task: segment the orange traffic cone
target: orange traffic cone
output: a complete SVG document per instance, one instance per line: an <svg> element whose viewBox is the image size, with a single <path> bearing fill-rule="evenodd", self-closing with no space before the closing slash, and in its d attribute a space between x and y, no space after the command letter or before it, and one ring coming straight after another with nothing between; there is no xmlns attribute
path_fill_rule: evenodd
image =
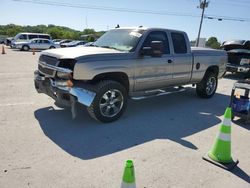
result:
<svg viewBox="0 0 250 188"><path fill-rule="evenodd" d="M33 47L32 50L32 54L35 55L35 51Z"/></svg>
<svg viewBox="0 0 250 188"><path fill-rule="evenodd" d="M2 46L2 54L6 54L4 46Z"/></svg>

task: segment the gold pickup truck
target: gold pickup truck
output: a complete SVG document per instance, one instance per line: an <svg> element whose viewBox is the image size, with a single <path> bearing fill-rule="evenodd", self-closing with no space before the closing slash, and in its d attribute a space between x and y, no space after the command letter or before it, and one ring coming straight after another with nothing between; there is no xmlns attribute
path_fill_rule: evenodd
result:
<svg viewBox="0 0 250 188"><path fill-rule="evenodd" d="M34 74L35 87L39 93L44 93L52 97L57 105L71 107L73 117L77 115L76 106L76 102L86 106L90 115L97 120L104 122L110 122L119 118L123 113L127 105L128 98L135 99L140 99L183 91L182 85L192 84L196 86L197 95L204 98L209 98L213 96L216 91L218 80L222 76L225 71L227 60L227 55L225 51L200 48L191 48L187 34L181 31L159 28L151 28L137 27L135 28L119 28L108 31L90 46L47 50L41 53L38 63L38 69Z"/></svg>

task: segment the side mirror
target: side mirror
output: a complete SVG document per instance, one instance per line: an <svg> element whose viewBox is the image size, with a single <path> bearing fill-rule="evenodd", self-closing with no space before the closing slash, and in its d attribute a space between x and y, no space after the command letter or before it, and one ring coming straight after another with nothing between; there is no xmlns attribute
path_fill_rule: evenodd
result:
<svg viewBox="0 0 250 188"><path fill-rule="evenodd" d="M160 57L162 56L163 48L164 50L163 42L161 41L152 41L149 47L143 47L141 51L141 55L145 56Z"/></svg>

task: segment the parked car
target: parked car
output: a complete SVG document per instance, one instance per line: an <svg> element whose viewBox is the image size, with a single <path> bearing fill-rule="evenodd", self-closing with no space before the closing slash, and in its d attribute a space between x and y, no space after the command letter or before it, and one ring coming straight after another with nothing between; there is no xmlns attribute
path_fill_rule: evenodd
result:
<svg viewBox="0 0 250 188"><path fill-rule="evenodd" d="M4 44L7 46L11 46L11 45L13 38L14 37L9 37L4 40Z"/></svg>
<svg viewBox="0 0 250 188"><path fill-rule="evenodd" d="M52 41L55 43L57 43L63 40L64 39L53 39Z"/></svg>
<svg viewBox="0 0 250 188"><path fill-rule="evenodd" d="M49 34L35 33L18 33L13 39L11 43L11 47L15 48L14 47L14 45L13 44L17 42L26 42L31 40L32 39L46 39L50 40L52 39L50 35Z"/></svg>
<svg viewBox="0 0 250 188"><path fill-rule="evenodd" d="M73 47L85 45L87 43L84 41L71 41L73 42L65 43L61 44L61 47Z"/></svg>
<svg viewBox="0 0 250 188"><path fill-rule="evenodd" d="M172 93L180 92L185 89L180 85L192 84L196 84L196 92L198 96L205 98L210 98L215 94L218 82L218 78L221 78L226 69L227 55L224 50L217 50L202 48L191 48L187 34L181 31L157 28L121 28L110 30L103 35L91 46L86 46L79 48L64 48L51 50L47 50L41 53L38 64L38 70L34 72L34 77L35 87L38 93L44 93L53 98L58 106L71 107L73 119L76 115L76 102L86 106L91 117L102 122L110 122L119 118L123 113L127 105L127 101L128 97L137 100Z"/></svg>
<svg viewBox="0 0 250 188"><path fill-rule="evenodd" d="M57 44L61 46L62 44L72 42L74 40L68 39L63 39L57 42L54 43Z"/></svg>
<svg viewBox="0 0 250 188"><path fill-rule="evenodd" d="M226 70L233 73L235 72L239 72L250 73L250 41L248 40L233 40L231 41L227 41L222 44L221 48L227 51L228 57L228 62L226 66Z"/></svg>
<svg viewBox="0 0 250 188"><path fill-rule="evenodd" d="M23 42L16 42L12 45L16 48L24 51L29 51L31 49L38 49L42 50L47 49L51 49L60 47L59 45L54 43L50 40L46 39L42 39L36 38L38 39L33 39L29 41Z"/></svg>

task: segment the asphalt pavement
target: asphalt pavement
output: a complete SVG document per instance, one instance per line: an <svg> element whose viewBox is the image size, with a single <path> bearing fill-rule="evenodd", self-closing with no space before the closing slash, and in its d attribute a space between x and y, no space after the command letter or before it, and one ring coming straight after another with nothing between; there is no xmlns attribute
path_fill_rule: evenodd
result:
<svg viewBox="0 0 250 188"><path fill-rule="evenodd" d="M33 82L33 73L37 68L37 62L40 52L35 53L12 50L7 47L4 55L0 54L0 166L0 188L21 187L53 187L114 188L120 188L125 161L131 158L134 162L137 188L198 187L231 187L244 188L250 187L250 126L239 121L232 124L232 156L240 161L237 167L232 171L226 171L201 159L210 149L216 136L224 112L229 103L231 91L234 83L238 79L238 75L227 74L224 78L219 80L217 92L212 99L203 99L196 97L195 88L188 88L185 92L137 101L130 100L125 114L117 121L107 124L100 123L89 117L86 109L81 108L78 117L72 121L70 109L61 109L55 106L52 99L46 95L36 93Z"/></svg>

